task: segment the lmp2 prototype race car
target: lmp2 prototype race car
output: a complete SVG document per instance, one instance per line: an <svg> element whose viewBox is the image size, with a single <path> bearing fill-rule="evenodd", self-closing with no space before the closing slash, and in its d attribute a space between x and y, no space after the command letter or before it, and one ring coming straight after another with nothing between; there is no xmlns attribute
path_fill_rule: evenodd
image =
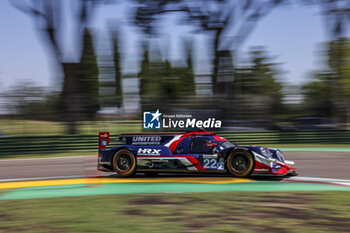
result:
<svg viewBox="0 0 350 233"><path fill-rule="evenodd" d="M201 129L197 131L187 133L133 134L123 134L119 135L119 140L124 144L111 149L104 149L111 141L109 132L99 132L98 171L116 172L120 177L127 177L133 175L137 172L148 174L167 173L177 172L186 173L229 173L237 177L247 177L253 175L274 175L281 176L296 175L296 171L292 166L294 162L285 160L281 151L277 149L272 149L259 146L239 146L222 137L216 136L214 132L208 132Z"/></svg>

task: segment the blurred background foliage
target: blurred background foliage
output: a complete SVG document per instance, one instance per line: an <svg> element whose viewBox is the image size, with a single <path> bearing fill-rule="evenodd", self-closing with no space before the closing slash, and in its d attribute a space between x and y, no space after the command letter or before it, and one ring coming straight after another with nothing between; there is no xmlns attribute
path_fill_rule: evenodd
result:
<svg viewBox="0 0 350 233"><path fill-rule="evenodd" d="M118 22L106 23L107 27L110 32L110 51L98 54L94 45L95 35L89 24L96 8L121 3L117 1L89 0L77 0L74 33L80 35L77 44L82 48L72 55L64 58L58 31L62 30L62 1L47 0L39 1L11 1L12 6L26 14L38 27L38 31L61 73L62 86L56 91L47 90L27 83L24 83L1 95L5 101L4 110L0 120L2 136L69 134L94 134L99 131L110 130L116 133L141 132L141 111L159 109L164 112L176 112L210 116L214 116L224 120L222 131L297 130L349 129L350 111L350 40L346 37L349 24L349 1L342 0L326 1L246 0L239 1L231 0L190 1L178 0L161 1L147 0L135 0L135 9L128 16L127 20L143 31L140 35L139 71L134 74L123 73L125 58L121 48L125 45ZM312 73L307 82L301 86L292 86L281 82L280 75L284 72L276 54L270 54L268 48L259 46L252 47L248 54L242 54L239 48L262 18L283 4L296 4L300 7L310 6L321 8L325 21L325 27L330 39L321 46L322 68ZM212 53L211 61L212 67L211 72L206 74L194 72L194 38L183 38L176 49L185 51L182 59L174 62L160 48L158 25L168 13L177 13L182 17L179 23L190 25L194 28L194 32L207 32L212 35L207 47ZM291 101L287 98L292 95L298 96L299 101ZM244 63L237 63L238 57L248 57ZM233 28L234 33L227 35L226 31ZM126 88L132 81L134 84ZM41 122L37 126L34 122Z"/></svg>

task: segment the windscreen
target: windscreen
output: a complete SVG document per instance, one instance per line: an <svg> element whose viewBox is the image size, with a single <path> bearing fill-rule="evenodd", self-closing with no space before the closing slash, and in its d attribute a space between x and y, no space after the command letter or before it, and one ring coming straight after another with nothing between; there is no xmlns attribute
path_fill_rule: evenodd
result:
<svg viewBox="0 0 350 233"><path fill-rule="evenodd" d="M226 149L231 147L235 147L237 145L229 141L217 141L217 144L221 147L223 148L221 149Z"/></svg>

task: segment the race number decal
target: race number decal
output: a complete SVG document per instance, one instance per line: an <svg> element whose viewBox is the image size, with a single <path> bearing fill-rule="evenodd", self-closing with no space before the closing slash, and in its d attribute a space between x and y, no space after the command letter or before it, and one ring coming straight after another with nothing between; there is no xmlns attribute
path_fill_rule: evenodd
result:
<svg viewBox="0 0 350 233"><path fill-rule="evenodd" d="M224 170L224 159L222 158L220 158L217 164L217 170Z"/></svg>
<svg viewBox="0 0 350 233"><path fill-rule="evenodd" d="M217 164L218 160L217 161L218 157L218 154L203 154L202 159L203 157L203 168L208 169L217 169L218 163Z"/></svg>
<svg viewBox="0 0 350 233"><path fill-rule="evenodd" d="M212 154L214 155L203 155L203 168L208 169L223 170L225 169L224 164L224 158L218 158L217 154Z"/></svg>
<svg viewBox="0 0 350 233"><path fill-rule="evenodd" d="M213 158L205 158L203 161L203 168L210 169L217 169L217 159Z"/></svg>

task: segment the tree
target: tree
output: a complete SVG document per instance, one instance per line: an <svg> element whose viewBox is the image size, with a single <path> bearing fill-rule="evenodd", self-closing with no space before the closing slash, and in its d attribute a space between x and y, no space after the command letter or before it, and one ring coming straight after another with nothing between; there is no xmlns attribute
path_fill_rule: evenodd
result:
<svg viewBox="0 0 350 233"><path fill-rule="evenodd" d="M195 80L193 64L193 58L192 54L193 50L193 42L190 40L188 40L183 43L185 43L187 63L187 67L185 69L185 73L182 79L182 82L185 88L185 95L195 95L195 91L196 89L195 84Z"/></svg>
<svg viewBox="0 0 350 233"><path fill-rule="evenodd" d="M330 88L327 84L328 83L324 82L317 80L318 81L313 81L303 85L302 88L302 93L304 96L303 106L304 108L304 113L305 113L310 116L331 117L332 115L332 103L331 98L332 100L330 93L331 93Z"/></svg>
<svg viewBox="0 0 350 233"><path fill-rule="evenodd" d="M117 32L113 33L112 34L114 61L114 70L115 84L115 88L116 104L118 108L122 107L123 102L122 83L122 76L120 64L120 56L118 34Z"/></svg>
<svg viewBox="0 0 350 233"><path fill-rule="evenodd" d="M135 19L135 23L141 27L146 34L156 34L154 26L159 15L170 12L185 12L186 14L184 21L194 24L199 30L213 33L213 39L210 46L213 50L213 60L212 85L214 94L223 93L222 85L217 84L219 69L220 51L236 50L252 31L257 22L274 8L284 1L282 0L219 0L205 0L207 1L197 0L188 1L182 0L163 1L147 0L140 0L141 3L136 12ZM233 35L229 34L228 29L236 32Z"/></svg>
<svg viewBox="0 0 350 233"><path fill-rule="evenodd" d="M38 87L29 82L21 83L23 82L17 84L9 90L5 92L3 96L6 100L7 105L6 107L12 117L18 117L22 119L40 120L49 121L58 121L57 107L59 99L59 93L55 92L51 92L45 91L43 87Z"/></svg>
<svg viewBox="0 0 350 233"><path fill-rule="evenodd" d="M344 37L349 29L350 15L350 0L300 0L303 4L319 6L324 17L324 22L326 30L328 34L332 40Z"/></svg>
<svg viewBox="0 0 350 233"><path fill-rule="evenodd" d="M283 110L282 98L283 100L282 84L276 80L276 75L278 74L277 63L272 63L270 58L266 55L266 53L262 47L256 47L250 51L250 65L244 68L237 69L236 78L234 82L234 92L240 102L243 98L245 112L250 112L250 117L255 117L258 119L275 119Z"/></svg>
<svg viewBox="0 0 350 233"><path fill-rule="evenodd" d="M308 83L303 86L303 93L305 97L304 103L307 111L313 115L331 117L338 119L338 122L346 122L350 100L350 39L346 38L341 38L325 43L323 52L325 56L324 63L325 68L314 75L314 80Z"/></svg>
<svg viewBox="0 0 350 233"><path fill-rule="evenodd" d="M79 100L82 111L80 115L88 120L94 119L95 113L100 109L99 96L99 81L98 77L99 75L97 61L95 53L91 34L87 28L85 28L83 46L83 50L81 60L79 66L79 84L78 91L80 95Z"/></svg>
<svg viewBox="0 0 350 233"><path fill-rule="evenodd" d="M186 66L175 66L177 67L172 66L170 61L166 60L165 65L165 75L163 83L165 84L164 90L168 90L163 93L163 96L169 100L169 102L175 100L185 99L188 101L195 93L195 86L192 59L192 49L190 39L184 42L186 53Z"/></svg>
<svg viewBox="0 0 350 233"><path fill-rule="evenodd" d="M143 59L141 63L141 70L138 75L140 82L140 87L141 105L143 111L148 110L154 106L154 103L157 103L159 108L165 109L171 107L176 101L185 99L187 102L195 93L194 76L192 66L192 58L190 45L187 45L187 66L180 66L174 67L169 60L162 61L159 49L150 50L150 55L147 46L144 46L144 50Z"/></svg>
<svg viewBox="0 0 350 233"><path fill-rule="evenodd" d="M149 55L149 51L146 45L144 48L143 59L141 63L141 69L138 75L140 82L140 87L141 105L142 111L148 110L152 107L154 103L161 103L164 101L163 98L164 85L163 78L165 74L165 64L161 60L159 51L152 50L153 60L150 60Z"/></svg>
<svg viewBox="0 0 350 233"><path fill-rule="evenodd" d="M14 7L30 16L35 22L39 28L46 43L48 44L56 63L62 71L63 75L63 85L61 95L61 108L63 115L63 120L67 123L68 129L68 133L72 134L77 133L77 123L81 117L82 112L80 111L81 103L81 95L79 86L87 84L86 80L84 81L79 81L80 77L84 79L88 76L95 72L95 76L97 71L93 67L90 74L84 74L81 67L88 62L86 59L90 60L91 59L81 55L92 48L92 42L90 48L86 47L73 56L68 57L71 60L78 60L81 62L65 62L64 49L59 42L60 40L60 33L63 31L62 18L63 1L51 0L42 0L22 1L14 0L10 2ZM85 35L82 40L83 32L87 27L96 5L103 1L93 0L80 0L78 1L74 1L74 6L76 6L77 18L75 18L75 25L73 34L78 35L78 42L82 41L82 44L90 44L85 40L89 40L90 36ZM87 90L93 91L89 97L96 96L96 90L88 85L89 87L82 94L86 94ZM93 112L97 109L97 101L93 100L94 104ZM89 79L93 82L98 85L93 79ZM84 112L90 112L86 108ZM88 115L94 114L91 111Z"/></svg>

